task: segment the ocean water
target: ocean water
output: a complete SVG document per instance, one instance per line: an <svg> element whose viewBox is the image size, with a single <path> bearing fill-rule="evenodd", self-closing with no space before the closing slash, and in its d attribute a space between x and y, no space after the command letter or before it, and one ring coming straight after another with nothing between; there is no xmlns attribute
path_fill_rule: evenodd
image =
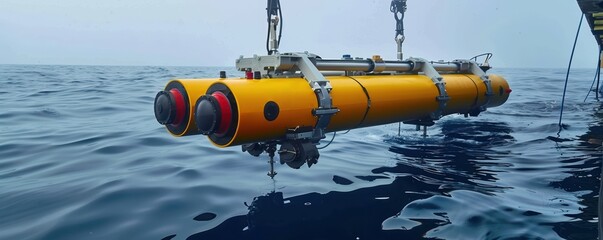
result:
<svg viewBox="0 0 603 240"><path fill-rule="evenodd" d="M571 75L564 115L564 129L560 133L557 125L565 69L494 69L490 71L505 76L514 91L506 105L490 109L475 119L449 115L429 129L426 139L411 126L404 125L399 136L397 123L354 130L346 134L338 134L331 146L322 150L318 165L295 170L277 164L275 181L267 177L267 156L256 158L242 152L239 147L220 149L214 147L202 136L173 138L155 121L152 100L171 78L217 77L220 70L227 70L230 76L240 76L233 68L0 65L0 230L1 239L353 239L596 239L603 136L603 109L593 96L583 103L595 70L574 70Z"/></svg>

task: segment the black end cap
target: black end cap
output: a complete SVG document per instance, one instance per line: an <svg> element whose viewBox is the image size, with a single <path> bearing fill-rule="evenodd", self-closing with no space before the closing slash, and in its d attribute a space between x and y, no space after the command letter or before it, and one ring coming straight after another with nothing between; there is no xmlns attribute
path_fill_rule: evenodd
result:
<svg viewBox="0 0 603 240"><path fill-rule="evenodd" d="M175 119L176 115L176 111L175 102L172 96L168 92L164 91L160 91L156 96L154 104L154 112L156 119L160 124L164 125L173 123Z"/></svg>
<svg viewBox="0 0 603 240"><path fill-rule="evenodd" d="M208 95L204 95L197 101L195 109L195 122L197 126L201 133L205 135L209 135L214 133L218 127L220 120L221 115L219 106L217 101L214 96Z"/></svg>

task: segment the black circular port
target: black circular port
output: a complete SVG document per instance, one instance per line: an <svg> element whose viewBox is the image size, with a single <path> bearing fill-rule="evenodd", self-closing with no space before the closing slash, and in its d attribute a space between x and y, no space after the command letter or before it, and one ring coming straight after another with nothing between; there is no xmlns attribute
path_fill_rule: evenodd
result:
<svg viewBox="0 0 603 240"><path fill-rule="evenodd" d="M272 101L270 101L266 103L264 107L264 115L265 119L269 121L273 121L278 117L280 110L278 104Z"/></svg>
<svg viewBox="0 0 603 240"><path fill-rule="evenodd" d="M175 103L169 93L165 91L160 91L157 95L155 99L155 109L154 111L156 119L159 123L164 125L171 124L175 120L176 116L176 110Z"/></svg>
<svg viewBox="0 0 603 240"><path fill-rule="evenodd" d="M214 133L216 130L218 122L220 122L220 109L216 99L210 95L204 95L197 101L195 111L195 118L196 124L198 128L202 134L207 135Z"/></svg>

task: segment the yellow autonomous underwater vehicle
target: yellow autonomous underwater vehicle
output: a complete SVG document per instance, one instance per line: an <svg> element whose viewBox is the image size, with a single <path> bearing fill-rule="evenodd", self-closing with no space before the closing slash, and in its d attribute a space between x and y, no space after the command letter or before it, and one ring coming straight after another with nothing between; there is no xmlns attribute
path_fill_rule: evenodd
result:
<svg viewBox="0 0 603 240"><path fill-rule="evenodd" d="M418 58L402 59L401 46L404 38L400 15L406 8L406 1L396 0L392 1L392 9L398 22L396 41L398 45L398 60L387 61L376 55L370 58L353 58L346 54L340 59L325 59L310 53L281 53L277 51L280 37L276 34L281 13L279 0L268 0L269 24L268 55L236 59L236 68L245 74L240 78L226 78L224 71L216 79L172 79L164 89L157 94L155 101L155 115L158 122L166 126L167 130L175 136L186 136L200 134L208 136L210 142L219 147L242 145L244 150L255 156L267 151L271 159L278 152L281 163L296 168L317 163L319 155L317 145L326 133L399 122L421 126L430 126L443 116L453 114L475 116L489 108L502 105L509 97L511 90L506 80L500 76L484 73L489 67L487 60L482 65L470 60L456 60L448 62L432 62Z"/></svg>

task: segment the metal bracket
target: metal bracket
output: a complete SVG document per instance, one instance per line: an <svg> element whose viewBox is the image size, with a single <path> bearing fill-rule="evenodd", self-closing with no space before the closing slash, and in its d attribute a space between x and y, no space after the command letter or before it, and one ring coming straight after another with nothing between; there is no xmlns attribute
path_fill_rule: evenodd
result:
<svg viewBox="0 0 603 240"><path fill-rule="evenodd" d="M487 75L480 67L477 62L468 60L455 60L452 62L459 64L461 70L462 69L468 69L467 71L472 74L478 76L482 80L486 87L486 101L484 105L479 107L479 111L484 111L486 110L486 106L490 103L491 98L493 95L493 91L491 83L491 81ZM462 66L464 65L468 65L468 68L463 68Z"/></svg>
<svg viewBox="0 0 603 240"><path fill-rule="evenodd" d="M300 71L311 86L317 97L319 105L318 108L313 110L313 114L319 118L313 132L313 140L319 140L325 137L325 130L329 123L332 116L340 110L333 107L332 104L332 99L330 95L332 88L329 81L323 76L310 59L311 56L306 53L292 53L291 56L298 58L296 64Z"/></svg>
<svg viewBox="0 0 603 240"><path fill-rule="evenodd" d="M277 71L284 71L281 69L291 69L294 65L293 59L286 57L281 58L281 54L277 53L273 55L263 56L254 55L254 56L250 58L245 58L242 56L236 60L236 67L239 71L243 71L250 70L254 72L260 72L263 77L271 77L271 74Z"/></svg>
<svg viewBox="0 0 603 240"><path fill-rule="evenodd" d="M407 59L413 63L413 67L412 71L417 73L421 72L432 80L437 88L439 92L439 96L435 97L439 104L439 106L437 110L430 115L433 120L437 120L441 118L448 102L450 98L447 93L445 86L446 84L443 78L433 66L431 63L424 59L418 58L411 58Z"/></svg>

